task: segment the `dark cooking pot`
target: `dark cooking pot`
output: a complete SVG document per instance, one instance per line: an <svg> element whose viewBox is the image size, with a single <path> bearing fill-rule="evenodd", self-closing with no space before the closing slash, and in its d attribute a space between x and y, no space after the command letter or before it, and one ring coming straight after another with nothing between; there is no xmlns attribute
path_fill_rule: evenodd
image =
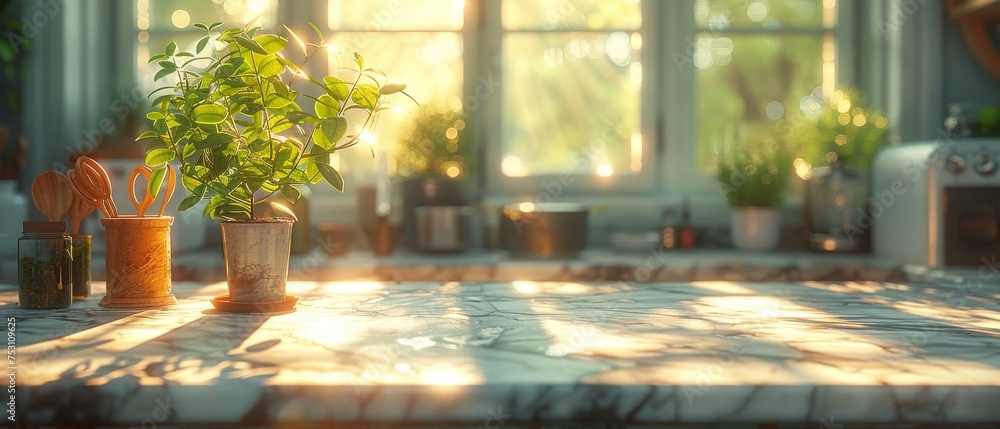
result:
<svg viewBox="0 0 1000 429"><path fill-rule="evenodd" d="M573 258L586 247L587 238L588 210L585 205L570 203L534 203L527 202L511 204L503 207L500 222L500 246L510 252L511 257L535 259L542 258Z"/></svg>

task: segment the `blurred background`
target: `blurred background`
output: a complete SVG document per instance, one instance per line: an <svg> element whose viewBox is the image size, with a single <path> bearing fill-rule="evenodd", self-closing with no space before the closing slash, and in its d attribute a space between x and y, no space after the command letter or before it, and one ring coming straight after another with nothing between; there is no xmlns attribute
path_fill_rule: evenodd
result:
<svg viewBox="0 0 1000 429"><path fill-rule="evenodd" d="M377 130L364 138L371 148L356 147L334 156L347 184L344 193L320 185L299 205L301 253L315 247L316 236L340 229L353 230L352 252L372 249L377 204L388 203L402 248L431 253L515 246L503 236L502 223L551 202L578 203L590 216L582 228L585 248L668 246L663 235L693 230L693 247L729 247L734 208L759 205L779 210L782 248L810 249L810 224L808 187L819 169L845 163L868 177L875 151L896 144L941 138L986 136L1000 87L968 35L975 24L997 33L988 19L992 2L927 0L295 0L4 0L3 5L2 75L3 176L21 196L30 195L31 180L44 170L65 170L82 153L100 160L120 184L144 155L144 145L133 140L144 129L156 67L146 63L173 41L191 51L203 32L192 25L216 21L235 26L256 19L263 28L283 34L282 23L300 34L310 34L309 21L323 30L335 51L326 62L312 62L310 75L328 75L355 51L400 82L420 104L399 102L400 109L386 111ZM460 237L420 243L418 216L416 207L466 207L474 211ZM175 250L217 249L218 228L194 209L175 221ZM3 215L5 242L16 238L21 229L14 216ZM969 131L946 126L946 119L988 124ZM89 234L100 233L96 213L83 224ZM872 184L865 181L858 192L863 207ZM28 203L28 218L41 219L40 213ZM115 190L121 206L128 200L123 190ZM733 181L732 169L746 176Z"/></svg>

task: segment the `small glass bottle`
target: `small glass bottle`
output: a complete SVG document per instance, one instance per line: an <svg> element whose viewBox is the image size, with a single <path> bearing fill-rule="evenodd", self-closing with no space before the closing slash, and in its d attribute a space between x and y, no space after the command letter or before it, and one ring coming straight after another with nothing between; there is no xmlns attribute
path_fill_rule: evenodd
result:
<svg viewBox="0 0 1000 429"><path fill-rule="evenodd" d="M682 221L678 231L679 235L679 247L683 249L690 249L695 247L695 239L694 230L690 222L690 214L687 200L685 199L682 210Z"/></svg>
<svg viewBox="0 0 1000 429"><path fill-rule="evenodd" d="M73 298L72 275L72 239L66 232L65 222L42 221L38 222L29 221L23 223L23 235L18 241L18 299L20 308L37 309L65 308L70 306Z"/></svg>
<svg viewBox="0 0 1000 429"><path fill-rule="evenodd" d="M92 239L92 235L72 235L72 256L73 261L72 278L73 299L77 300L89 298L91 294L91 267Z"/></svg>
<svg viewBox="0 0 1000 429"><path fill-rule="evenodd" d="M661 248L665 250L673 249L677 247L677 234L674 222L674 212L671 210L666 210L664 217L664 224L662 232L662 237Z"/></svg>

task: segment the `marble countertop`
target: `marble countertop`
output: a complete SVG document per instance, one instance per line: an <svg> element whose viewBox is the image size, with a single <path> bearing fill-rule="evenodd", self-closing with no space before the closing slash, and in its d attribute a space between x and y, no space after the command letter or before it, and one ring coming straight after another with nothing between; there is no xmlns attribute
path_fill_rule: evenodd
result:
<svg viewBox="0 0 1000 429"><path fill-rule="evenodd" d="M22 423L115 425L363 423L452 424L481 428L537 422L599 422L629 424L778 423L796 427L855 427L859 424L925 424L944 428L966 423L1000 422L1000 288L991 285L950 288L900 283L852 282L803 282L765 283L714 281L682 283L566 282L290 282L289 293L302 297L293 313L271 315L222 314L213 310L207 299L226 292L225 283L174 283L178 305L152 310L105 309L97 306L104 284L95 283L96 297L63 310L21 310L11 287L0 288L1 313L17 328L8 340L16 349L16 416Z"/></svg>

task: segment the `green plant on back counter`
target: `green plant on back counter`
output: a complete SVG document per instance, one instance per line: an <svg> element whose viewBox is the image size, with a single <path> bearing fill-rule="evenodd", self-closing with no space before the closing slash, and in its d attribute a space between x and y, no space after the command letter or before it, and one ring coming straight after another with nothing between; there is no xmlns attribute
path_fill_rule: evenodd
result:
<svg viewBox="0 0 1000 429"><path fill-rule="evenodd" d="M463 115L461 102L457 97L450 100L439 99L420 107L411 120L404 128L396 150L395 159L400 176L430 176L463 180L472 177L475 157L471 137L471 128L467 117Z"/></svg>
<svg viewBox="0 0 1000 429"><path fill-rule="evenodd" d="M780 207L783 201L783 196L789 179L790 161L787 151L777 139L770 135L758 135L746 139L741 147L726 151L721 154L717 177L720 189L725 193L728 201L732 207Z"/></svg>
<svg viewBox="0 0 1000 429"><path fill-rule="evenodd" d="M285 26L286 31L301 49L303 60L296 64L283 51L289 40L275 34L266 34L259 28L249 26L217 30L221 23L194 25L206 33L192 52L179 51L175 43L170 43L163 54L155 55L148 61L162 67L155 77L156 82L171 79L178 83L157 89L152 93L154 110L146 116L152 123L152 129L141 134L137 140L148 139L146 164L155 169L150 182L150 192L155 195L163 180L166 164L179 159L183 186L192 193L181 201L179 210L188 210L204 198L209 200L203 214L214 219L249 220L254 218L254 206L278 191L292 203L301 196L301 187L324 180L341 192L344 187L343 178L330 162L330 154L359 144L361 135L375 126L379 113L388 108L383 96L403 92L406 85L389 81L380 69L367 67L362 56L354 52L352 67L340 66L337 72L349 75L347 81L331 75L316 80L304 73L303 66L319 52L332 52L319 28L310 23L320 40L320 44L305 41ZM292 89L295 80L319 92L318 97ZM303 97L314 103L314 114L305 111L300 107ZM268 203L291 216L291 211L277 203ZM347 114L360 117L352 127Z"/></svg>
<svg viewBox="0 0 1000 429"><path fill-rule="evenodd" d="M846 166L861 169L869 168L876 152L886 143L887 119L881 112L872 110L866 106L865 99L857 89L842 89L836 91L821 103L815 103L805 112L800 111L792 117L793 124L786 137L789 146L799 159L795 161L796 171L828 165L841 160Z"/></svg>

